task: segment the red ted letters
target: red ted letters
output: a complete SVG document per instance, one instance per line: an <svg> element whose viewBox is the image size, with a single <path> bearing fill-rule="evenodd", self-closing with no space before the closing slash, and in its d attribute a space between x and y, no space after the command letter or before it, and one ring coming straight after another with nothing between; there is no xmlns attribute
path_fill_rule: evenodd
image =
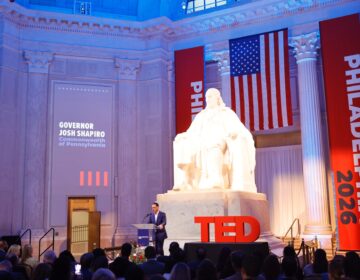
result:
<svg viewBox="0 0 360 280"><path fill-rule="evenodd" d="M257 240L260 234L260 225L258 221L253 217L249 216L217 216L213 217L194 217L194 223L200 223L201 229L201 242L209 242L210 236L209 225L214 223L215 229L215 242L253 242ZM245 236L245 224L248 224L250 227L250 232ZM226 233L234 233L236 234L231 236L227 235L223 235ZM224 225L229 223L236 224L234 225Z"/></svg>

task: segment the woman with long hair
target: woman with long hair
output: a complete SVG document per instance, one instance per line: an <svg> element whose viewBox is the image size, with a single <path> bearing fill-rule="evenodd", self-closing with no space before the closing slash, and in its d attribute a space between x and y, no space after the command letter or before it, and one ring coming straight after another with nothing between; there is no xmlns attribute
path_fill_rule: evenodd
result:
<svg viewBox="0 0 360 280"><path fill-rule="evenodd" d="M304 277L307 277L315 275L323 275L324 273L324 277L326 277L328 272L328 263L326 255L326 252L322 249L317 249L314 254L314 260L312 264L309 264L305 266L303 271L304 275Z"/></svg>

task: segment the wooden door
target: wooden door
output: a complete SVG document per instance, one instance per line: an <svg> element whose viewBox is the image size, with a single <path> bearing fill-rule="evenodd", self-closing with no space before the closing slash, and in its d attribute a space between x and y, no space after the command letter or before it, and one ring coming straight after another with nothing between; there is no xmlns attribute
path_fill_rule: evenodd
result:
<svg viewBox="0 0 360 280"><path fill-rule="evenodd" d="M88 241L88 248L89 252L96 248L100 248L100 234L101 216L101 212L97 211L91 211L93 212L89 212L89 222Z"/></svg>
<svg viewBox="0 0 360 280"><path fill-rule="evenodd" d="M95 197L68 197L68 216L67 239L67 249L73 252L72 244L78 243L76 247L79 251L78 254L84 253L88 250L89 246L89 238L88 240L89 232L89 223L90 217L89 213L96 211ZM75 233L73 228L80 229L81 233ZM79 223L79 219L83 219ZM82 246L85 249L81 249Z"/></svg>

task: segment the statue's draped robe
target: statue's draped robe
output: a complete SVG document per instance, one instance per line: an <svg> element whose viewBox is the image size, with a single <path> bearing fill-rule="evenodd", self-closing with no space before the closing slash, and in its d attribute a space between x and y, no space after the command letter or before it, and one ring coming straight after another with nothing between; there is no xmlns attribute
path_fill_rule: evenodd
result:
<svg viewBox="0 0 360 280"><path fill-rule="evenodd" d="M201 111L195 118L187 131L178 135L175 139L174 144L174 189L209 189L215 187L221 187L219 188L256 192L256 187L254 178L255 160L255 151L254 142L251 134L241 122L236 114L230 109L224 106L220 106L213 109L207 108ZM218 172L210 172L216 168L220 171ZM222 178L217 178L219 173Z"/></svg>

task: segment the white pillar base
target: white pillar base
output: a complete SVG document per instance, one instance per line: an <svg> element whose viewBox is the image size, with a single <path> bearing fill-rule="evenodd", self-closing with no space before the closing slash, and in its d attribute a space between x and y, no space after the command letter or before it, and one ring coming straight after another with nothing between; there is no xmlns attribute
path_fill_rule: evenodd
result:
<svg viewBox="0 0 360 280"><path fill-rule="evenodd" d="M327 225L305 225L304 235L327 235L332 234L332 229L330 225L329 224Z"/></svg>

